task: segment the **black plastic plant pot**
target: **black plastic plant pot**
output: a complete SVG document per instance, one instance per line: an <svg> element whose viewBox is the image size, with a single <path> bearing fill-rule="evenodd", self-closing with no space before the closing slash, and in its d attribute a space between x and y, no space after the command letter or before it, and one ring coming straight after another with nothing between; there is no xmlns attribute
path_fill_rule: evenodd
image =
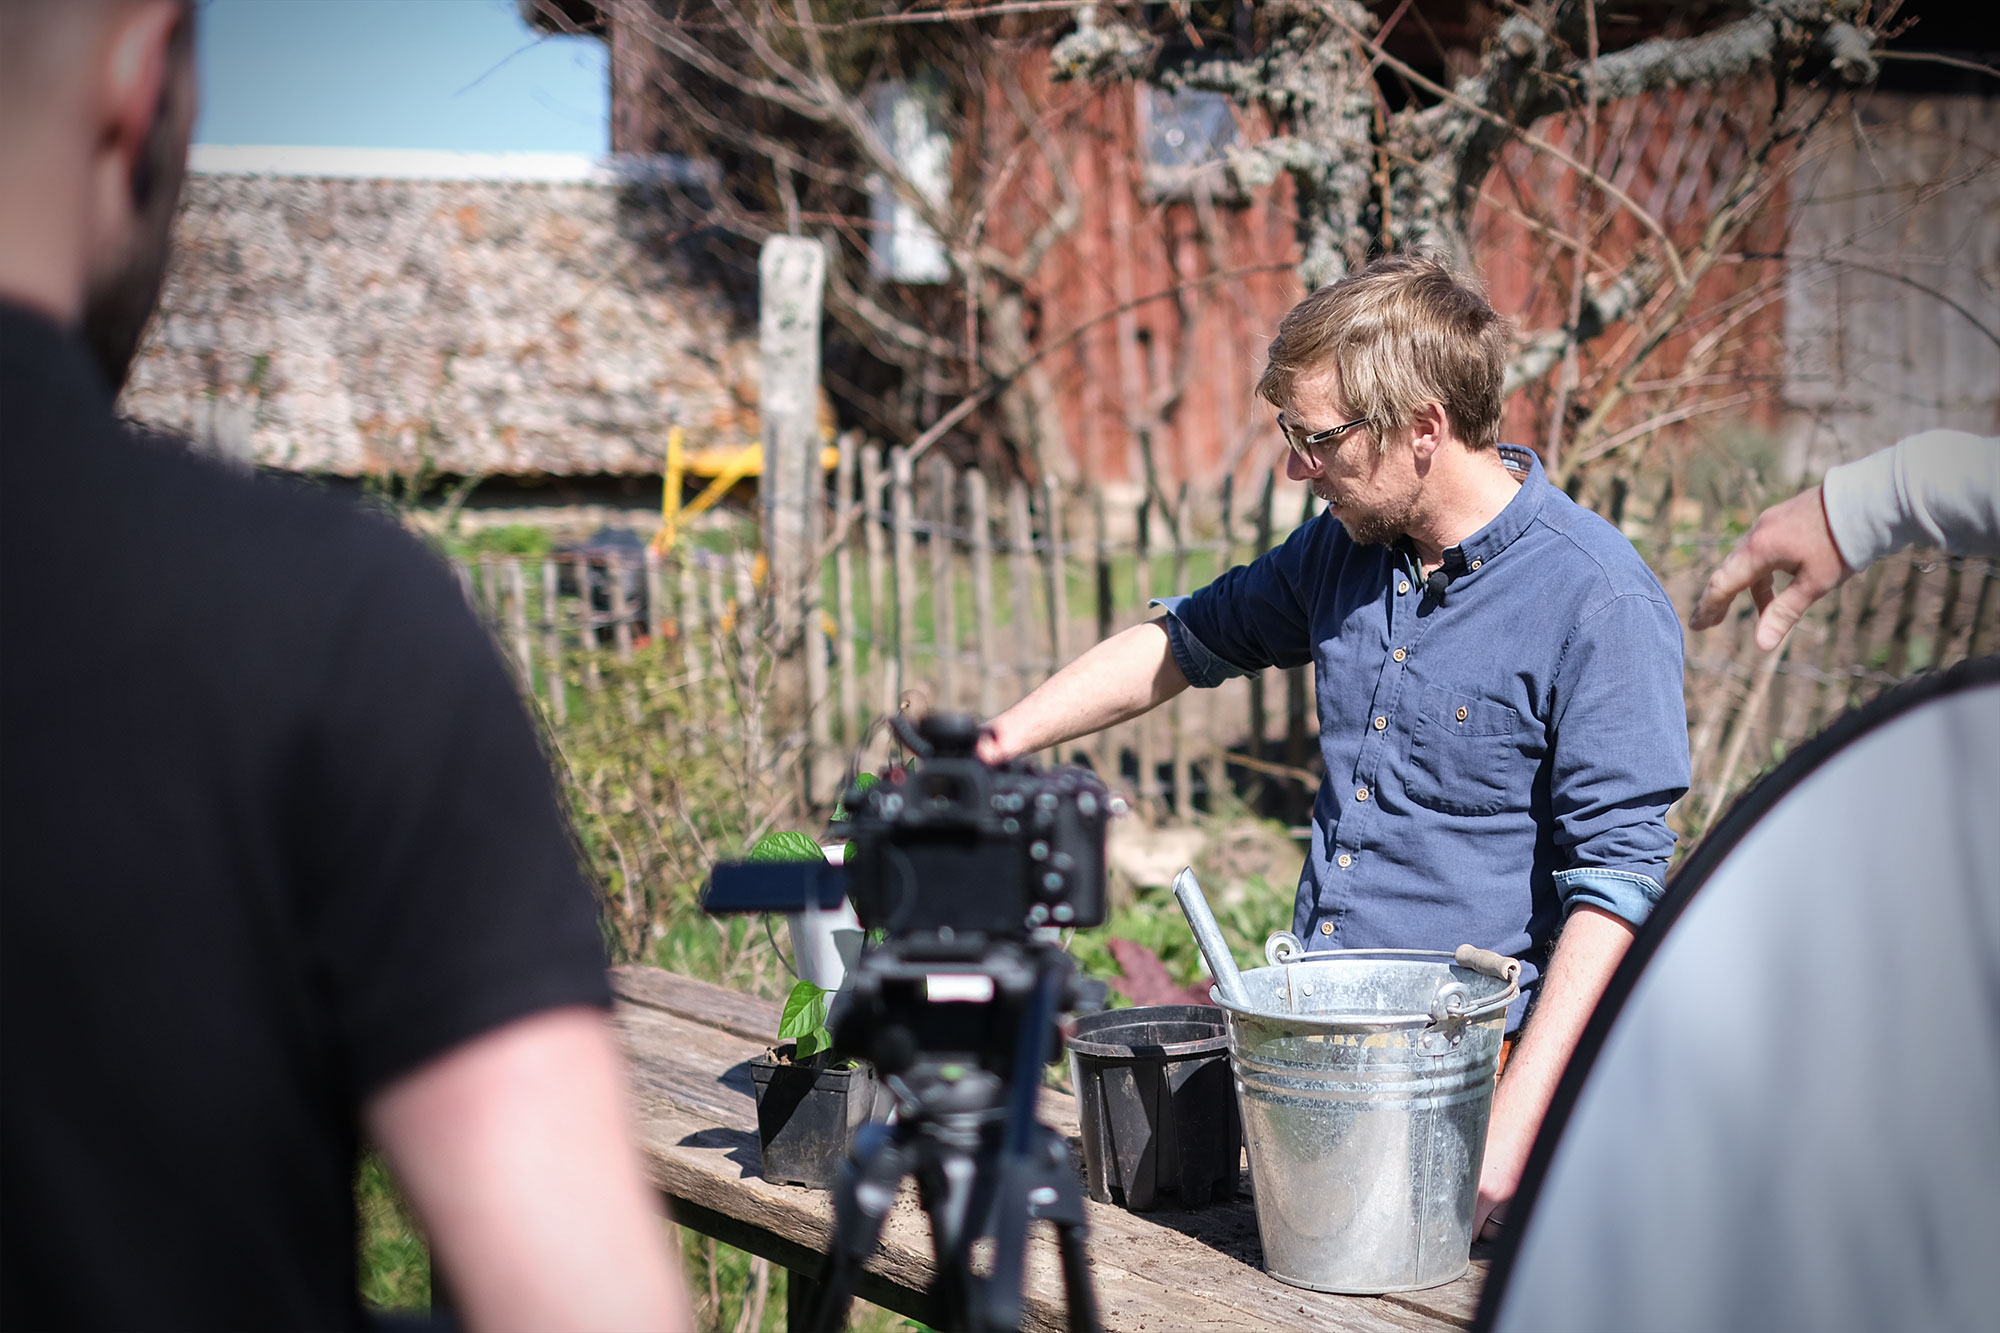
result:
<svg viewBox="0 0 2000 1333"><path fill-rule="evenodd" d="M769 1181L831 1190L863 1124L886 1117L892 1098L866 1063L834 1069L823 1054L801 1063L793 1062L794 1046L788 1043L751 1060L763 1177Z"/></svg>
<svg viewBox="0 0 2000 1333"><path fill-rule="evenodd" d="M1090 1197L1135 1211L1151 1211L1169 1195L1183 1208L1196 1208L1234 1196L1238 1179L1242 1134L1222 1012L1212 1006L1172 1005L1113 1010L1079 1018L1067 1043L1077 1100Z"/></svg>

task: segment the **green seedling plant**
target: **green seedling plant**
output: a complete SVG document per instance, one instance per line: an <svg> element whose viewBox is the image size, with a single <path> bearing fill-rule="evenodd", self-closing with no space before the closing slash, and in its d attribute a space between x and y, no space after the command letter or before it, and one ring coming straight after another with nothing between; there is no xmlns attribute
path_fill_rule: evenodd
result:
<svg viewBox="0 0 2000 1333"><path fill-rule="evenodd" d="M779 1036L794 1043L795 1059L802 1063L830 1049L831 1039L827 1024L831 992L801 977L791 990L783 1006ZM751 862L812 862L824 860L824 849L804 832L789 830L767 834L754 845L746 858ZM875 775L863 773L856 778L856 788L864 791L877 780ZM846 822L848 813L844 804L836 807L834 822Z"/></svg>

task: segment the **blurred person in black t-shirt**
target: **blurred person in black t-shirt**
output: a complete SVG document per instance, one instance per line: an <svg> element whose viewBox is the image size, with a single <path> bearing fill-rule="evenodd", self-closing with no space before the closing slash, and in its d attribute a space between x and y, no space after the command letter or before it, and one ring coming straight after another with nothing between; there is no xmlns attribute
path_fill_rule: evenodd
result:
<svg viewBox="0 0 2000 1333"><path fill-rule="evenodd" d="M688 1308L633 1141L624 1070L604 1013L609 998L592 896L580 878L536 740L504 671L445 570L392 526L294 484L240 476L119 426L111 404L157 294L194 111L191 7L176 0L0 0L0 1322L8 1326L337 1327L358 1325L354 1175L359 1141L379 1144L428 1232L446 1292L471 1327L686 1327Z"/></svg>

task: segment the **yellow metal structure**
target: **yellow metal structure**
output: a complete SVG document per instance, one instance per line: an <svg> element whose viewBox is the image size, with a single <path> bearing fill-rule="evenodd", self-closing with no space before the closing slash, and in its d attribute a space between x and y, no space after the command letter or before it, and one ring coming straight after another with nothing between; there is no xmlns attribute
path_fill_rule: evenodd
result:
<svg viewBox="0 0 2000 1333"><path fill-rule="evenodd" d="M683 429L677 426L670 429L667 442L660 527L652 544L663 553L674 544L680 523L714 506L741 480L761 476L763 461L761 441L744 447L712 446L687 452ZM694 500L682 506L681 497L687 475L711 479ZM822 471L832 471L838 464L838 449L829 443L821 449L820 464Z"/></svg>

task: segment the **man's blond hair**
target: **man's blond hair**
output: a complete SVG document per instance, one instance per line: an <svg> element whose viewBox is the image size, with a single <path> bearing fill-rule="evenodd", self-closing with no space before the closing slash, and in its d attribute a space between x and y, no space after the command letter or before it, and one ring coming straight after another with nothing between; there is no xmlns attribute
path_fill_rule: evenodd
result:
<svg viewBox="0 0 2000 1333"><path fill-rule="evenodd" d="M1381 448L1409 425L1427 402L1440 405L1455 436L1471 448L1491 447L1498 441L1504 371L1511 340L1510 323L1491 308L1480 288L1435 255L1420 252L1385 256L1305 297L1282 318L1256 392L1277 407L1287 407L1297 381L1331 368L1337 371L1342 395L1356 416L1367 418ZM1313 422L1308 430L1336 423Z"/></svg>

